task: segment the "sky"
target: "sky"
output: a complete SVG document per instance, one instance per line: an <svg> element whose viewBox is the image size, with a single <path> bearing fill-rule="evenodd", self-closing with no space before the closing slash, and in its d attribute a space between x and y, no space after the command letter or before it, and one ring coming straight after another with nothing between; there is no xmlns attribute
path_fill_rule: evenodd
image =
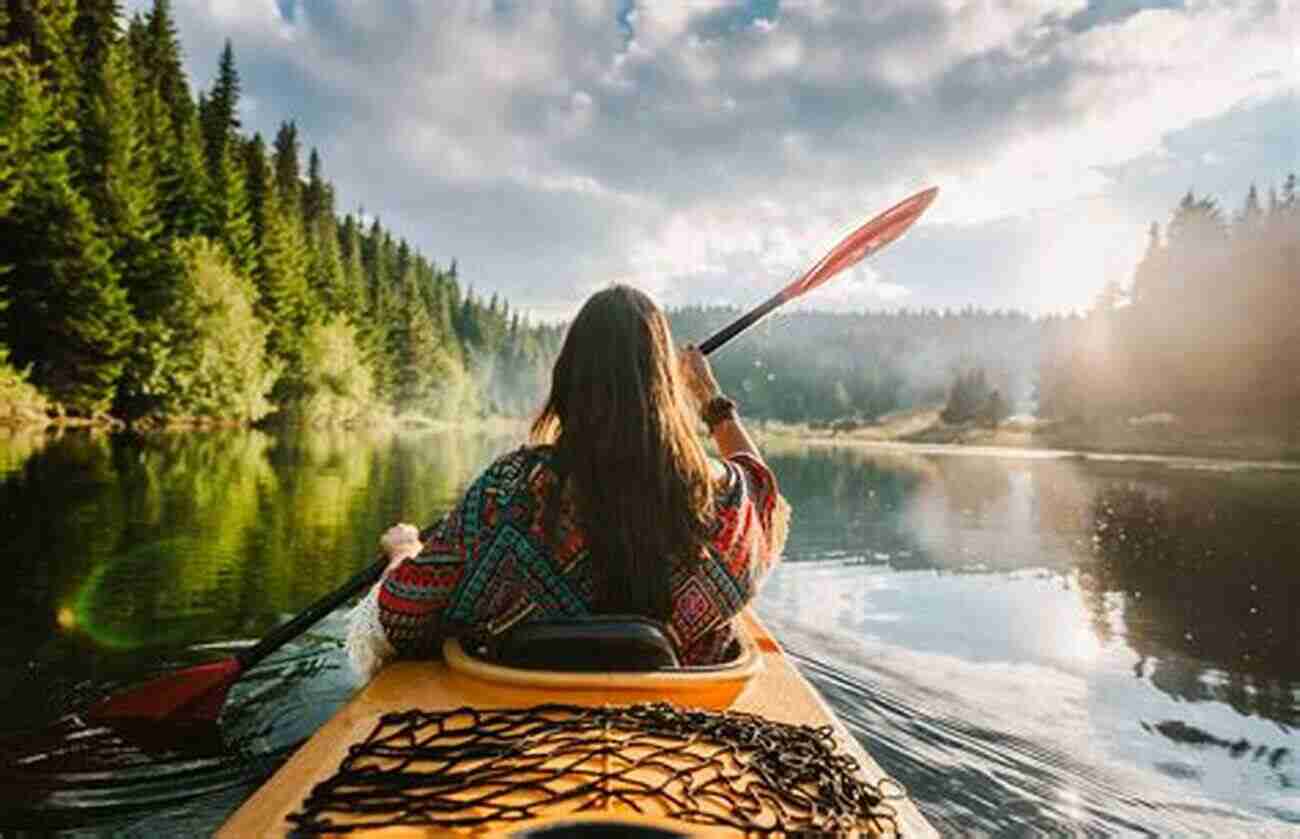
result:
<svg viewBox="0 0 1300 839"><path fill-rule="evenodd" d="M755 304L798 275L852 228L916 190L937 184L940 198L907 237L802 301L811 307L840 310L981 306L1044 313L1086 309L1108 279L1129 283L1152 221L1163 223L1186 191L1213 196L1231 214L1253 182L1266 192L1300 167L1300 0L740 0L173 0L192 84L210 86L224 40L231 39L242 83L243 129L273 135L281 120L295 119L306 148L318 147L342 212L365 212L444 266L456 258L462 282L545 321L570 317L587 294L614 281L636 285L666 304ZM151 0L127 0L127 11L148 8Z"/></svg>

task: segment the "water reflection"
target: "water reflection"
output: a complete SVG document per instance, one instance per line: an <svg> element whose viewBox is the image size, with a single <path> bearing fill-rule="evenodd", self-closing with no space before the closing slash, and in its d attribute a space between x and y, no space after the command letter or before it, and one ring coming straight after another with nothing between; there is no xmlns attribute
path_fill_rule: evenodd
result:
<svg viewBox="0 0 1300 839"><path fill-rule="evenodd" d="M898 570L927 568L949 571L1008 571L1045 567L1067 572L1086 551L1091 533L1087 516L1089 496L1077 464L1069 460L1005 459L888 453L866 448L799 447L789 445L775 448L769 458L793 507L797 526L792 532L787 561L841 558L863 563L880 562Z"/></svg>
<svg viewBox="0 0 1300 839"><path fill-rule="evenodd" d="M786 561L840 558L866 563L894 562L906 567L930 567L934 561L926 555L904 515L916 493L926 483L928 468L924 459L909 457L865 457L851 450L786 445L769 446L768 459L779 480L782 492L791 503L795 514L786 552Z"/></svg>
<svg viewBox="0 0 1300 839"><path fill-rule="evenodd" d="M1282 835L1300 819L1294 726L1300 694L1296 680L1296 563L1300 474L1190 470L1172 464L888 454L862 449L789 450L772 458L796 511L790 559L771 580L762 600L763 612L786 643L808 656L806 671L886 769L905 781L942 832L1016 835L1031 828L1048 834Z"/></svg>
<svg viewBox="0 0 1300 839"><path fill-rule="evenodd" d="M0 654L0 693L8 711L0 725L0 773L20 799L0 801L0 809L27 807L9 819L82 823L149 802L212 799L216 791L251 782L321 724L355 687L340 651L341 626L328 621L239 681L224 712L220 742L205 754L160 752L126 732L96 728L81 721L79 711L118 685L141 682L157 672L226 656L342 583L372 558L378 534L398 518L424 522L449 507L473 472L509 442L476 435L311 432L277 437L252 430L202 434L71 434L1 450L8 472L0 481L0 503L7 525L1 538L11 582L0 594L0 617L10 637ZM194 746L189 735L175 741Z"/></svg>
<svg viewBox="0 0 1300 839"><path fill-rule="evenodd" d="M1300 820L1295 785L1298 683L1295 545L1300 544L1300 473L1190 471L1156 463L1095 462L1074 458L996 458L773 444L769 458L795 511L786 560L764 591L760 610L792 646L808 655L808 672L855 731L950 834L996 833L1030 825L1048 834L1134 832L1232 835L1240 826ZM0 618L11 636L0 652L0 698L7 702L0 738L53 731L55 749L26 751L27 800L39 817L145 835L155 829L207 833L293 745L314 730L355 688L340 651L341 619L336 614L254 671L231 695L216 748L200 755L163 753L86 728L75 713L111 687L230 653L345 581L372 557L378 533L398 518L424 523L451 504L478 468L517 439L459 434L315 433L278 437L255 432L135 436L75 434L0 444L0 539L12 582L0 592ZM97 759L115 782L96 786L84 771ZM0 801L0 830L14 822Z"/></svg>
<svg viewBox="0 0 1300 839"><path fill-rule="evenodd" d="M18 709L0 727L22 726L55 716L85 700L86 686L138 675L145 665L184 663L213 656L194 645L251 640L345 581L372 556L378 533L399 518L422 520L449 507L472 472L508 442L478 435L310 433L278 438L254 431L204 434L68 434L32 454L0 484L0 507L7 521L2 543L12 582L0 595L0 612L11 639L0 654L0 696L18 697Z"/></svg>
<svg viewBox="0 0 1300 839"><path fill-rule="evenodd" d="M30 457L44 448L51 437L43 432L20 429L7 429L0 426L0 480L6 478L12 473L19 471Z"/></svg>
<svg viewBox="0 0 1300 839"><path fill-rule="evenodd" d="M796 513L786 561L830 560L902 570L930 569L941 572L1049 573L1083 602L1085 619L1065 630L1049 616L1033 631L1061 638L1061 645L1087 654L1119 638L1134 654L1133 672L1178 699L1221 701L1246 714L1256 713L1288 726L1296 724L1299 671L1300 613L1295 607L1300 588L1294 551L1300 543L1300 474L1259 472L1220 473L1068 458L988 458L880 453L869 449L784 447L770 457ZM855 622L877 624L895 610L883 607L895 577L864 573L850 589ZM1032 613L1032 604L1016 603L1009 610Z"/></svg>
<svg viewBox="0 0 1300 839"><path fill-rule="evenodd" d="M1126 643L1138 656L1133 672L1167 694L1192 702L1218 701L1246 715L1257 714L1289 728L1300 722L1300 655L1296 655L1300 634L1296 548L1300 543L1300 518L1296 514L1297 498L1263 476L1255 476L1249 488L1229 483L1166 479L1156 486L1135 482L1109 485L1098 489L1093 502L1093 549L1080 578L1098 626L1122 623Z"/></svg>
<svg viewBox="0 0 1300 839"><path fill-rule="evenodd" d="M497 449L488 438L314 433L278 438L255 432L133 436L69 435L0 483L0 505L13 525L5 530L4 547L17 586L0 596L0 611L12 617L21 642L7 647L12 657L52 639L80 642L107 653L201 641L252 637L347 579L373 550L377 533L400 516L420 520L448 507L470 474Z"/></svg>

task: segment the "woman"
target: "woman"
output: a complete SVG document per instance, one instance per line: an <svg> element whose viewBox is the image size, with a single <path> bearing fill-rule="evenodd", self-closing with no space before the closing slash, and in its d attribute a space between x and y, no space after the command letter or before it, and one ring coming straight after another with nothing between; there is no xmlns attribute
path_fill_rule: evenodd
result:
<svg viewBox="0 0 1300 839"><path fill-rule="evenodd" d="M704 356L691 346L674 353L666 317L645 294L623 285L593 294L570 327L554 367L551 393L532 427L532 444L497 459L469 488L460 504L436 525L422 545L410 525L399 525L385 534L385 548L394 559L377 589L377 603L364 604L360 614L376 615L385 638L367 654L356 621L348 643L355 663L368 676L390 655L434 655L447 635L503 632L522 621L606 613L638 614L664 622L684 664L717 663L733 641L732 620L752 599L762 578L782 551L789 511L770 472L736 415L735 404L723 396ZM694 401L724 461L710 461L694 431L695 417L687 402Z"/></svg>

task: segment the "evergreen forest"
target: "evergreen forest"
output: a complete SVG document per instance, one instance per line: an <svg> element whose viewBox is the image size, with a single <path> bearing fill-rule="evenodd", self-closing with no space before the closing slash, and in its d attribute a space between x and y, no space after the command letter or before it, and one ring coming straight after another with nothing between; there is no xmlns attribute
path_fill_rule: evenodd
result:
<svg viewBox="0 0 1300 839"><path fill-rule="evenodd" d="M272 139L240 131L241 84L232 46L226 43L212 88L192 95L169 0L156 0L149 12L124 19L118 0L5 0L0 10L0 407L9 422L48 413L90 418L110 415L125 420L252 422L268 417L313 424L354 422L380 411L443 418L520 412L538 403L561 332L555 327L530 325L497 296L483 300L462 289L455 262L438 265L376 220L336 211L335 190L315 149L306 154L294 121L284 121Z"/></svg>
<svg viewBox="0 0 1300 839"><path fill-rule="evenodd" d="M788 422L826 423L846 419L868 422L895 410L943 405L957 379L975 371L1019 410L1031 410L1043 327L1041 321L1022 313L969 308L957 311L946 310L846 313L798 310L775 315L719 350L710 360L725 391L735 394L745 415ZM742 313L722 306L678 309L672 313L673 332L684 340L699 341Z"/></svg>
<svg viewBox="0 0 1300 839"><path fill-rule="evenodd" d="M1039 414L1049 417L1087 421L1166 414L1225 431L1254 431L1283 436L1300 443L1300 196L1294 172L1262 196L1252 184L1237 211L1225 212L1216 199L1189 191L1179 202L1164 229L1152 222L1147 248L1129 284L1109 280L1087 316L1045 320L1039 380Z"/></svg>

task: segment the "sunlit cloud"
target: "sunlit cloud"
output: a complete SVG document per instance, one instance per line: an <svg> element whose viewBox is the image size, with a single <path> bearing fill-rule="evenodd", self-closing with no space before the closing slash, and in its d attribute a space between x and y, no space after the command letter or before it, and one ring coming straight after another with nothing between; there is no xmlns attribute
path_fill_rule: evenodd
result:
<svg viewBox="0 0 1300 839"><path fill-rule="evenodd" d="M1300 88L1294 5L1193 0L1174 8L1109 7L1080 0L817 2L637 2L373 4L338 1L177 2L176 10L193 80L208 84L223 40L231 37L245 82L244 125L270 133L282 118L297 118L306 142L318 146L345 210L363 205L442 263L457 257L464 277L535 311L566 312L590 289L615 279L634 282L673 302L748 302L755 287L778 288L844 232L917 188L938 183L943 195L926 219L936 243L970 241L959 229L986 230L994 249L985 279L956 295L943 271L907 241L813 303L829 306L1008 304L1041 310L1084 306L1115 270L1132 271L1117 258L1079 267L1080 233L1059 228L1060 216L1099 202L1114 212L1097 220L1116 254L1132 254L1154 209L1166 214L1185 188L1145 179L1130 164L1167 155L1170 137L1210 119L1248 119ZM1252 179L1281 179L1297 157L1294 147L1201 148L1175 168L1193 179L1212 168L1244 190ZM1018 296L1016 290L1028 272L1072 275L1069 293ZM1008 218L1041 244L996 244Z"/></svg>

